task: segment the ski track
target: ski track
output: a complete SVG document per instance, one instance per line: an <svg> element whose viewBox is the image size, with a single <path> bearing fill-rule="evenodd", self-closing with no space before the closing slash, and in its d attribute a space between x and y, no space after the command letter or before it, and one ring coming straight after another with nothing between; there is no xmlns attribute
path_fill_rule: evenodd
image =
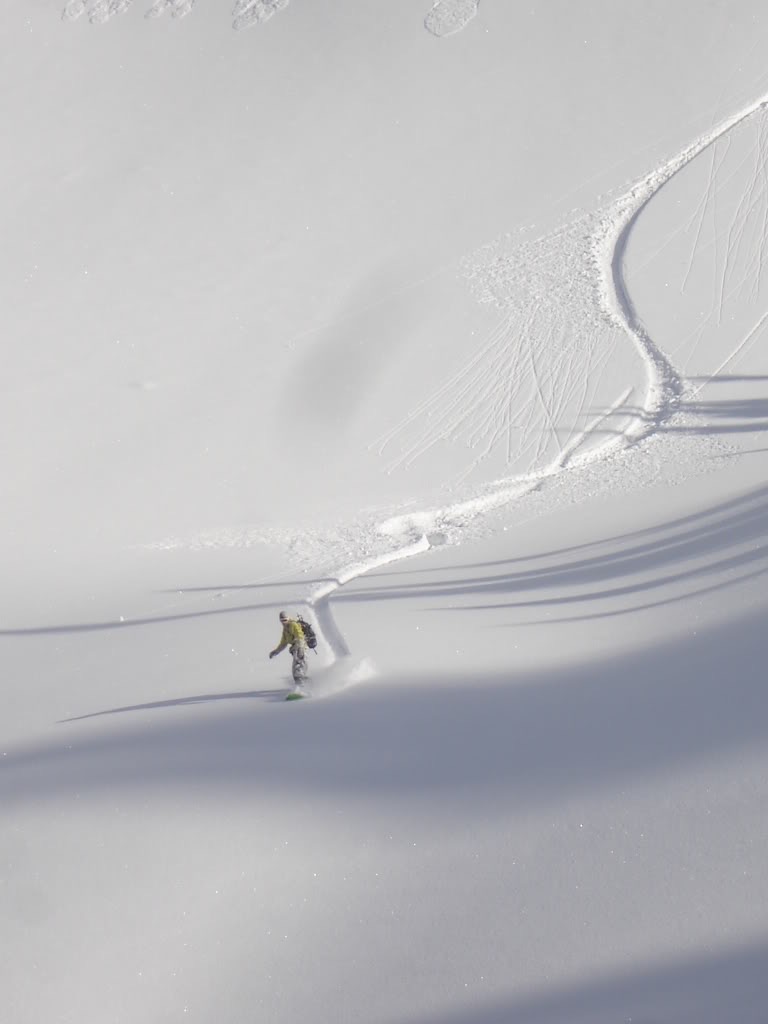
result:
<svg viewBox="0 0 768 1024"><path fill-rule="evenodd" d="M751 147L744 157L733 144L734 133L729 133L713 142L706 184L691 216L683 227L670 232L659 252L683 239L689 241L690 247L685 271L679 286L680 295L684 294L696 271L703 273L708 267L710 304L697 326L683 335L670 350L671 355L691 360L698 356L700 346L708 328L718 328L727 320L735 307L740 311L757 304L762 293L766 262L766 234L768 223L768 119L761 117L744 126L740 142L750 141L745 131L751 130ZM766 319L757 311L755 323L720 364L691 395L695 395L737 357L745 355L759 338ZM718 230L718 217L725 219L728 190L738 192L740 198L726 221L728 230ZM652 256L635 269L639 275L648 265Z"/></svg>
<svg viewBox="0 0 768 1024"><path fill-rule="evenodd" d="M335 676L332 692L373 670L355 659L334 618L330 601L339 588L380 566L425 552L438 544L458 541L468 525L537 491L567 469L586 469L630 449L639 450L694 392L645 330L625 282L624 265L629 238L640 215L657 192L701 153L711 150L706 190L684 230L694 234L683 290L697 261L708 255L702 243L706 221L715 217L718 194L743 170L746 160L723 176L731 150L730 131L767 109L768 97L763 97L708 131L666 163L640 179L602 209L579 216L547 235L530 240L503 236L465 259L462 270L477 300L499 310L499 319L467 362L370 447L382 455L397 444L401 450L389 462L390 473L409 466L442 442L459 442L476 452L463 475L464 479L500 446L516 473L480 487L474 496L441 508L396 513L383 520L369 516L308 539L307 531L220 531L196 538L191 546L249 546L255 543L278 543L306 569L328 571L329 580L311 591L306 600L334 661L349 667ZM768 135L764 118L757 124L750 185L745 189L728 230L723 253L717 231L711 244L714 274L710 318L721 319L727 300L744 289L750 276L752 298L759 293L766 261L765 231L768 226ZM594 406L608 365L629 338L646 381L630 385L601 408ZM429 14L454 25L476 13L478 4L442 1ZM723 360L711 379L755 344L768 320L766 311ZM289 0L240 1L244 13L281 9ZM754 246L742 278L734 278L740 252L748 245ZM191 542L169 540L158 547L190 546ZM752 226L757 220L763 229L755 240ZM371 553L364 558L354 557L362 548Z"/></svg>

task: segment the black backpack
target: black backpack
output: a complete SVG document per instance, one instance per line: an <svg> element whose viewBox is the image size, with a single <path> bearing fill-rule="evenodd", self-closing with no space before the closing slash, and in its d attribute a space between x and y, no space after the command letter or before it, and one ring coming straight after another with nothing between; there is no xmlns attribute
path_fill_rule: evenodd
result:
<svg viewBox="0 0 768 1024"><path fill-rule="evenodd" d="M317 638L314 630L310 623L306 621L299 615L297 621L301 627L306 642L308 647L316 652L317 642Z"/></svg>

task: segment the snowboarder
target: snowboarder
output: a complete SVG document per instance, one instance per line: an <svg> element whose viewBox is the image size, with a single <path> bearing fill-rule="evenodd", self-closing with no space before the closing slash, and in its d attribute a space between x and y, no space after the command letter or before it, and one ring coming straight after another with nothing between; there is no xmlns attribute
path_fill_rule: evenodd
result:
<svg viewBox="0 0 768 1024"><path fill-rule="evenodd" d="M300 625L296 620L289 618L286 612L281 611L279 617L282 627L282 635L278 646L269 653L270 660L287 647L292 656L292 674L295 685L299 686L307 679L308 671L306 658L307 647L303 631Z"/></svg>

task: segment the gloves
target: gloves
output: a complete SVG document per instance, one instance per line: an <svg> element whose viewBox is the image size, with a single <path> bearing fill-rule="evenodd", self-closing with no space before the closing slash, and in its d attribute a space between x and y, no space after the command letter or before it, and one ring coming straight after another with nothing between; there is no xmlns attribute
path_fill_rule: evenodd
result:
<svg viewBox="0 0 768 1024"><path fill-rule="evenodd" d="M274 650L269 653L269 658L271 659L276 656L276 652Z"/></svg>

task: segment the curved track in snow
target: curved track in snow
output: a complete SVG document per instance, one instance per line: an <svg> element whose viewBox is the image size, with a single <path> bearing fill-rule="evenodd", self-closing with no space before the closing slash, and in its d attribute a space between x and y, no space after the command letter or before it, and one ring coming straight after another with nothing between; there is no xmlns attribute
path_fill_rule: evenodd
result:
<svg viewBox="0 0 768 1024"><path fill-rule="evenodd" d="M219 531L195 537L191 546L247 547L258 542L290 549L297 568L320 573L327 581L305 596L335 661L348 665L350 677L361 670L333 617L331 603L337 589L379 567L426 551L435 545L460 541L470 525L519 500L569 470L593 466L656 435L692 393L678 369L645 328L625 278L625 258L634 227L653 197L694 159L748 119L768 109L765 95L714 127L660 167L642 177L602 208L578 217L540 238L503 237L469 255L464 270L475 297L499 311L497 324L464 365L372 446L385 454L399 447L390 464L392 471L420 460L438 443L463 442L470 454L466 477L490 457L505 456L510 470L493 481L462 488L466 498L437 507L395 512L385 519L373 512L328 531L263 529ZM610 361L625 358L631 352L639 380L631 383L605 384ZM768 311L722 363L721 369L752 341L768 318ZM346 684L340 664L330 692ZM170 540L159 547L190 547L189 540ZM762 267L763 249L754 259Z"/></svg>
<svg viewBox="0 0 768 1024"><path fill-rule="evenodd" d="M683 393L683 381L668 358L655 344L646 331L635 309L624 279L624 260L629 237L637 219L654 195L697 156L715 144L734 128L768 106L768 98L763 97L704 135L659 169L647 175L632 187L614 206L618 214L612 230L607 233L605 239L610 249L610 287L606 289L607 307L635 343L647 369L647 390L642 412L642 420L625 434L625 443L636 440L658 429L677 404Z"/></svg>
<svg viewBox="0 0 768 1024"><path fill-rule="evenodd" d="M339 587L384 564L424 552L431 547L430 534L437 531L442 542L445 530L516 500L567 467L600 460L620 447L626 448L655 434L678 407L685 390L683 377L645 329L626 284L624 269L628 242L638 218L654 196L689 163L740 124L768 106L765 96L721 123L661 167L641 178L600 214L577 220L575 237L583 239L573 252L567 252L567 242L575 234L567 227L539 242L539 251L545 251L555 242L566 273L573 273L582 286L581 309L603 317L603 330L610 326L632 341L646 371L645 395L621 432L594 446L586 444L606 419L620 413L632 389L623 392L614 403L565 441L547 465L506 480L476 498L436 510L393 517L382 525L382 532L408 539L401 547L340 569L331 583L318 588L308 599L335 658L350 658L350 650L333 617L329 601ZM466 427L477 432L472 410L502 409L515 384L513 378L524 362L514 344L521 307L512 302L494 335L462 372L446 384L380 442L381 450L396 436L421 416L429 416L430 426L407 450L406 461L414 461L439 439L448 439ZM531 256L531 245L526 245L520 259L490 261L491 271L502 271L502 282L491 272L483 284L504 309L504 269L515 273ZM551 424L555 410L547 405L533 352L529 355L534 398ZM510 445L511 423L503 419L483 435L486 450L505 438ZM539 327L540 308L535 296L525 312L527 330ZM561 361L561 372L567 376L577 357L572 352L569 360ZM585 247L582 233L586 219L592 224ZM494 391L501 367L507 375ZM554 334L551 327L543 336L550 343ZM599 273L590 279L589 268Z"/></svg>

